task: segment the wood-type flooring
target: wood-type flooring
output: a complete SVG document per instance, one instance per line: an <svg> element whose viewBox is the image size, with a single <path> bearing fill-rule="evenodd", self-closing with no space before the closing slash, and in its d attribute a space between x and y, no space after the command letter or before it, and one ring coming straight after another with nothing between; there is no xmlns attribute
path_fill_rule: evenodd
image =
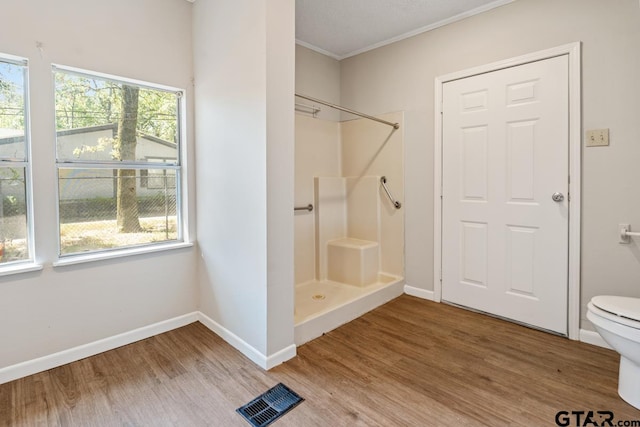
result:
<svg viewBox="0 0 640 427"><path fill-rule="evenodd" d="M306 400L272 425L277 426L553 426L600 425L608 416L597 411L613 412L613 425L640 425L640 412L620 399L616 391L619 356L613 351L570 340L444 304L438 304L405 295L299 348L297 357L265 373L203 325L197 323L38 374L0 385L0 426L250 426L235 410L281 381ZM590 410L595 424L584 424Z"/></svg>

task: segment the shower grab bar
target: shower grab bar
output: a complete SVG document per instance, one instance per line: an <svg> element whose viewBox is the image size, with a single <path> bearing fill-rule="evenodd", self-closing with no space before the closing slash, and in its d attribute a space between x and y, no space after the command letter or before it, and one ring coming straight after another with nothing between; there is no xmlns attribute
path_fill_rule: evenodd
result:
<svg viewBox="0 0 640 427"><path fill-rule="evenodd" d="M305 210L310 212L313 211L313 206L312 204L308 204L307 206L298 207L294 207L294 211L300 211Z"/></svg>
<svg viewBox="0 0 640 427"><path fill-rule="evenodd" d="M315 98L300 94L295 93L295 96L306 100L324 105L329 107L365 118L391 126L395 129L399 129L400 125L398 123L394 123L371 116L357 111L324 101Z"/></svg>
<svg viewBox="0 0 640 427"><path fill-rule="evenodd" d="M385 175L380 178L380 182L388 197L396 209L400 209L402 205L399 201L396 201L390 192L386 185L387 180Z"/></svg>
<svg viewBox="0 0 640 427"><path fill-rule="evenodd" d="M620 235L620 239L619 243L622 243L627 244L631 242L630 239L633 236L640 236L640 232L630 232L631 228L630 224L619 224Z"/></svg>

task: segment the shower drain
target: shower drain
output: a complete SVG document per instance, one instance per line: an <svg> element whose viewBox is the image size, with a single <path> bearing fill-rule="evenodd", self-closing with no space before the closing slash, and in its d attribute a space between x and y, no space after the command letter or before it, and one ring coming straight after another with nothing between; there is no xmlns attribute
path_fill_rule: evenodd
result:
<svg viewBox="0 0 640 427"><path fill-rule="evenodd" d="M324 300L326 298L324 294L316 294L312 296L312 299L315 300L319 301L320 300Z"/></svg>

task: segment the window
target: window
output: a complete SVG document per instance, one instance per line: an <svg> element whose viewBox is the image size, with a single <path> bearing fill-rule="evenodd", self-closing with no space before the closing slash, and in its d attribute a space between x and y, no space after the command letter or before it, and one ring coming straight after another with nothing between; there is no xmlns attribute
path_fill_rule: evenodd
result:
<svg viewBox="0 0 640 427"><path fill-rule="evenodd" d="M31 217L30 171L28 147L28 111L27 64L26 60L0 55L0 216L0 268L20 262L33 260L33 251Z"/></svg>
<svg viewBox="0 0 640 427"><path fill-rule="evenodd" d="M182 106L181 92L178 91L54 66L59 218L59 234L60 256L182 241L180 182L181 178L180 122Z"/></svg>

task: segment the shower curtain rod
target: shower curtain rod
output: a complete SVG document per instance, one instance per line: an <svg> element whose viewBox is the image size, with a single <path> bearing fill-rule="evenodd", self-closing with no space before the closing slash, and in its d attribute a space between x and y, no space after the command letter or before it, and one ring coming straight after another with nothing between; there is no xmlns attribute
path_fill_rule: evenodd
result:
<svg viewBox="0 0 640 427"><path fill-rule="evenodd" d="M399 129L399 124L387 121L362 113L343 107L324 101L304 95L299 94L295 94L295 96L301 98L314 102L342 111L352 114L375 121L391 126L395 129Z"/></svg>

